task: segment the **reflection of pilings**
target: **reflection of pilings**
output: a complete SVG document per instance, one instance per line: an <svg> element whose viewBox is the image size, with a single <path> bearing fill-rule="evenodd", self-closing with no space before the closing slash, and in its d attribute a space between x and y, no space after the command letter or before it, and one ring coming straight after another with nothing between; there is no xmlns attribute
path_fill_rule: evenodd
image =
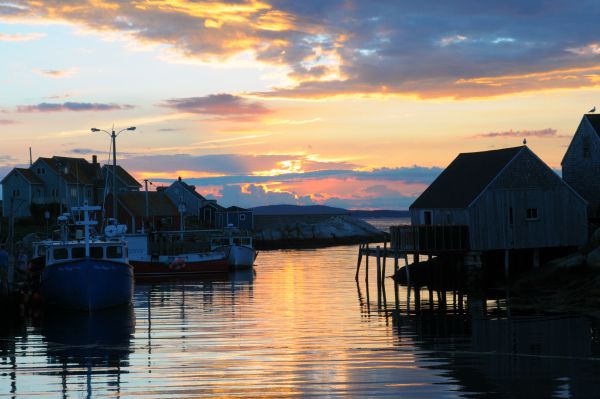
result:
<svg viewBox="0 0 600 399"><path fill-rule="evenodd" d="M376 258L377 286L377 305L379 309L381 306L382 293L381 290L382 281L381 272L381 265L380 248L378 245L376 248Z"/></svg>

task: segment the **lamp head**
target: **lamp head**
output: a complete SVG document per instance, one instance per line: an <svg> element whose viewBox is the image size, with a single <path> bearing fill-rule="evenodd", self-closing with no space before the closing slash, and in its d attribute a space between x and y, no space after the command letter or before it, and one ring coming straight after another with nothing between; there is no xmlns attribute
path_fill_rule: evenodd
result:
<svg viewBox="0 0 600 399"><path fill-rule="evenodd" d="M91 128L91 132L98 132L101 130L96 128Z"/></svg>
<svg viewBox="0 0 600 399"><path fill-rule="evenodd" d="M134 126L130 127L129 127L125 130L131 131L135 131L136 129L136 127Z"/></svg>

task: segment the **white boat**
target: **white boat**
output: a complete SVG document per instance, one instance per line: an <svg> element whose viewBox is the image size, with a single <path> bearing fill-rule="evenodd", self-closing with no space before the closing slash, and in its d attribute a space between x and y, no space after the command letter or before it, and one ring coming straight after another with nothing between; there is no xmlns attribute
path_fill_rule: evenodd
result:
<svg viewBox="0 0 600 399"><path fill-rule="evenodd" d="M252 235L245 234L236 229L228 228L224 230L222 235L212 237L211 242L211 250L216 251L223 250L227 255L229 267L233 269L241 269L253 267L256 258L258 254L253 247Z"/></svg>

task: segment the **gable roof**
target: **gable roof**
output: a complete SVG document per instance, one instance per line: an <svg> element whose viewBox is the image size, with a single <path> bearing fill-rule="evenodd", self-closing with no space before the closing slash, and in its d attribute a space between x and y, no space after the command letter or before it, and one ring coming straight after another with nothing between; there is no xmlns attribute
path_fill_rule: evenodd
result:
<svg viewBox="0 0 600 399"><path fill-rule="evenodd" d="M4 176L4 177L0 182L0 184L3 184L6 179L13 173L17 173L21 175L29 184L43 184L41 180L29 169L23 168L13 168L9 173Z"/></svg>
<svg viewBox="0 0 600 399"><path fill-rule="evenodd" d="M422 194L414 201L410 208L467 208L473 201L494 179L526 146L519 146L505 149L459 154Z"/></svg>
<svg viewBox="0 0 600 399"><path fill-rule="evenodd" d="M41 180L35 175L32 170L24 168L15 168L14 170L21 174L30 184L43 184Z"/></svg>
<svg viewBox="0 0 600 399"><path fill-rule="evenodd" d="M217 203L216 202L215 200L207 200L201 207L200 209L203 209L209 207L214 209L218 211L222 211L226 209L225 208Z"/></svg>
<svg viewBox="0 0 600 399"><path fill-rule="evenodd" d="M149 216L175 216L179 214L177 206L173 203L166 193L162 192L148 192L148 212ZM146 212L146 192L141 192L132 191L119 193L117 197L121 207L122 206L130 213L136 216L145 216Z"/></svg>
<svg viewBox="0 0 600 399"><path fill-rule="evenodd" d="M131 186L140 188L142 185L132 176L123 168L119 164L116 167L117 174L116 172L116 177L120 180L126 185L131 187ZM112 177L113 165L104 165L102 168L104 174L110 172Z"/></svg>
<svg viewBox="0 0 600 399"><path fill-rule="evenodd" d="M85 158L77 158L57 156L53 156L52 158L40 157L36 162L36 163L41 160L51 169L62 177L67 183L74 184L94 184L96 180L100 178L99 170L99 166L100 165L88 162Z"/></svg>
<svg viewBox="0 0 600 399"><path fill-rule="evenodd" d="M171 187L178 183L186 190L193 195L198 199L202 201L206 201L206 198L204 197L196 191L196 187L194 185L190 185L185 182L179 178L178 180L173 183L172 183Z"/></svg>
<svg viewBox="0 0 600 399"><path fill-rule="evenodd" d="M585 114L584 116L590 123L594 129L596 133L600 136L600 114Z"/></svg>
<svg viewBox="0 0 600 399"><path fill-rule="evenodd" d="M226 213L227 212L253 212L250 210L246 209L236 206L229 206L231 207L225 208Z"/></svg>

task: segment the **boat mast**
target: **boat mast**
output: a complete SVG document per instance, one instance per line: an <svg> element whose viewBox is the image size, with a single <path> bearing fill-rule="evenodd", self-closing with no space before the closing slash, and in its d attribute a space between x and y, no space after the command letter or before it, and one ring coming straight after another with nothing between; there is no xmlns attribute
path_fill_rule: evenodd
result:
<svg viewBox="0 0 600 399"><path fill-rule="evenodd" d="M74 211L83 211L84 215L84 221L77 221L76 225L84 226L85 248L85 255L88 259L90 255L90 239L89 226L96 225L98 221L89 219L89 211L97 211L101 209L99 206L89 206L86 202L82 207L75 207L71 209Z"/></svg>

